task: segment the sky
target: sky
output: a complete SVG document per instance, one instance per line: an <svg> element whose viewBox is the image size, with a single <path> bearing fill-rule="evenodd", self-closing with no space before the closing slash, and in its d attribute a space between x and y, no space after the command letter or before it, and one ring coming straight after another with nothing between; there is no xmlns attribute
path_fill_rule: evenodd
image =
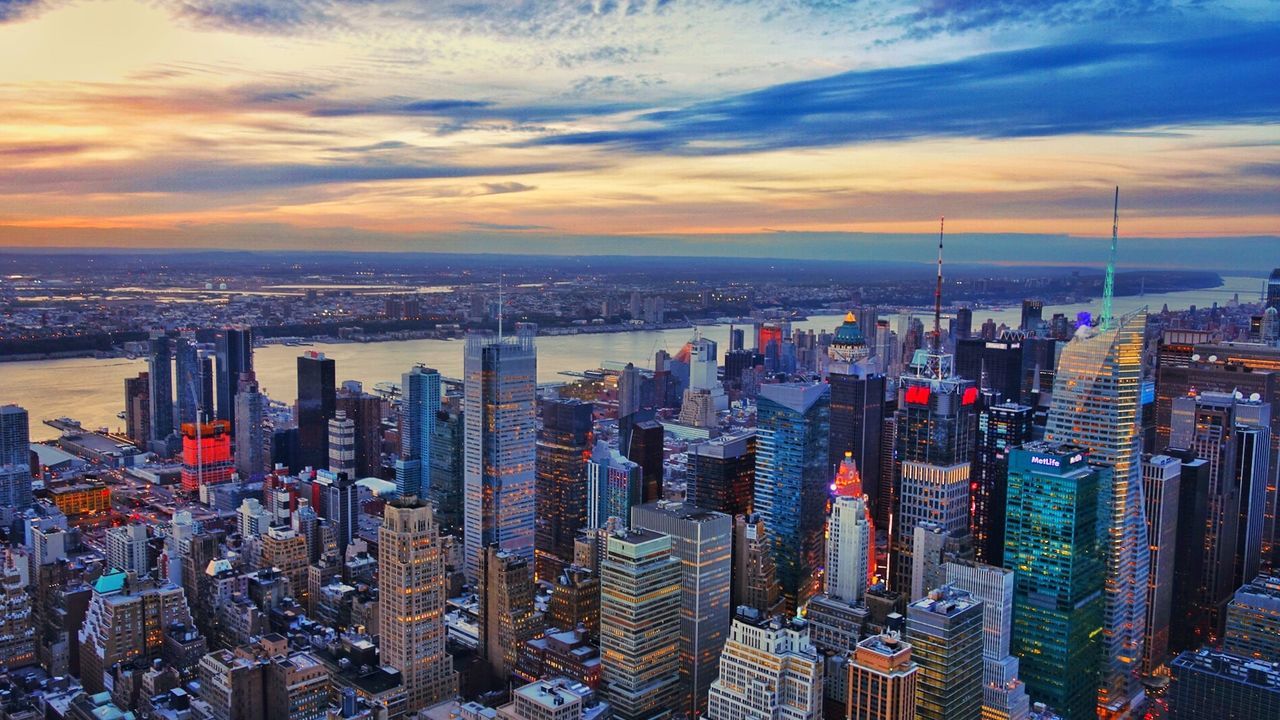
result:
<svg viewBox="0 0 1280 720"><path fill-rule="evenodd" d="M1140 240L1147 266L1248 267L1280 264L1280 4L1266 0L578 0L429 0L0 0L0 246L391 250L808 257L916 258L942 217L979 262L1045 262L1097 257L1110 232L1113 187L1121 186L1121 235Z"/></svg>

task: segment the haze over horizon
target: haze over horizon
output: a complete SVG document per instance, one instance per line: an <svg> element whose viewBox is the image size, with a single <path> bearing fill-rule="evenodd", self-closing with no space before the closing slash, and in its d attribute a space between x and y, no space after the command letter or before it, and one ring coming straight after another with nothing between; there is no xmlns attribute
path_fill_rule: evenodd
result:
<svg viewBox="0 0 1280 720"><path fill-rule="evenodd" d="M0 247L135 247L672 255L925 260L942 214L956 261L1096 265L1104 260L1113 185L1121 185L1121 262L1133 266L1257 270L1257 257L1279 246L1280 208L1280 9L1274 3L1160 0L1131 4L1078 0L1036 2L767 0L413 3L397 0L0 0L0 162Z"/></svg>

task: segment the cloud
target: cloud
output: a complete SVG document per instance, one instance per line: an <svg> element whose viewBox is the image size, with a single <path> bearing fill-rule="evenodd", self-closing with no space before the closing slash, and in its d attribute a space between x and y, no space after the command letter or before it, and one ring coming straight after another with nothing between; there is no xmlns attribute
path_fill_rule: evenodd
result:
<svg viewBox="0 0 1280 720"><path fill-rule="evenodd" d="M1139 17L1172 10L1179 4L1170 0L1129 0L1119 3L1109 0L925 0L913 11L905 13L896 19L895 23L906 27L908 37L925 37L941 33L957 33L1016 25L1061 26L1112 20L1123 17Z"/></svg>
<svg viewBox="0 0 1280 720"><path fill-rule="evenodd" d="M1079 43L981 55L957 61L907 67L848 72L812 80L776 85L757 91L646 114L622 129L560 134L534 140L528 144L617 146L637 151L703 155L939 137L999 138L1108 132L1189 125L1274 122L1280 110L1280 25L1266 25L1234 35L1153 43Z"/></svg>
<svg viewBox="0 0 1280 720"><path fill-rule="evenodd" d="M553 228L544 225L526 224L507 224L484 222L466 222L461 225L476 230L507 232L539 231L546 230L552 230Z"/></svg>
<svg viewBox="0 0 1280 720"><path fill-rule="evenodd" d="M267 33L278 33L335 24L338 19L328 10L332 3L309 0L183 0L177 4L177 12L203 27Z"/></svg>
<svg viewBox="0 0 1280 720"><path fill-rule="evenodd" d="M0 23L17 21L29 17L37 11L45 6L44 0L0 0Z"/></svg>

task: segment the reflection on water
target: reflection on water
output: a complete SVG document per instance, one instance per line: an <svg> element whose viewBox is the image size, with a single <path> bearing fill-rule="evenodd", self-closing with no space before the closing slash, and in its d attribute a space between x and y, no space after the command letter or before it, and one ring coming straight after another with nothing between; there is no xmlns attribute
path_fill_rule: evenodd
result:
<svg viewBox="0 0 1280 720"><path fill-rule="evenodd" d="M33 421L32 437L46 439L57 435L38 420L66 416L80 420L87 427L121 428L124 423L115 416L123 407L124 380L146 369L146 360L105 359L68 359L0 364L0 403L16 403L29 409ZM560 371L589 369L606 360L631 362L651 368L655 351L662 348L673 354L691 337L690 329L548 337L538 338L539 382L569 380ZM323 352L336 361L338 380L357 379L370 388L379 381L394 380L416 363L428 364L449 377L462 377L462 341L424 339L363 344L353 343L308 345L305 349ZM1264 281L1257 278L1228 277L1220 288L1115 299L1115 313L1121 314L1145 304L1155 313L1166 303L1173 309L1226 303L1237 292L1245 302L1256 301ZM264 389L275 398L289 402L296 398L296 360L301 348L275 345L255 350L255 370ZM979 309L974 314L975 329L988 318L1013 326L1019 322L1020 309L1015 307L994 311ZM841 314L817 315L793 324L794 329L833 330L842 320ZM719 343L722 353L728 346L729 326L701 327L703 335ZM1045 306L1045 319L1060 311L1072 318L1078 310L1095 309L1084 303L1070 306ZM932 298L922 293L921 304L929 303Z"/></svg>

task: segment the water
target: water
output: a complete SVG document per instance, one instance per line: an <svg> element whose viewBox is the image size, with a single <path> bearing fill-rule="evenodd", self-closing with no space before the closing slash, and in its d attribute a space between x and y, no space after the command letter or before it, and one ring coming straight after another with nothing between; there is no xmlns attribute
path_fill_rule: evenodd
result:
<svg viewBox="0 0 1280 720"><path fill-rule="evenodd" d="M10 363L0 363L0 404L15 403L28 409L32 419L31 435L36 439L56 438L56 432L39 421L64 416L80 420L85 427L123 429L123 421L115 416L123 407L124 380L146 369L146 360L81 358ZM378 382L394 380L416 363L426 363L448 377L462 377L463 341L422 339L373 343L319 343L302 348L279 345L256 349L254 363L259 381L270 396L288 402L296 396L296 358L304 349L323 352L335 360L338 380L360 380L369 389ZM604 361L633 362L642 367L651 367L655 351L662 348L674 355L692 335L689 329L546 337L538 338L539 382L570 381L561 371L579 371L599 366ZM1115 313L1119 315L1147 304L1156 313L1167 303L1171 309L1227 303L1236 292L1244 302L1256 301L1264 280L1256 278L1227 277L1219 288L1115 299ZM995 310L974 310L974 329L988 318L1015 327L1020 321L1019 306ZM842 320L841 314L817 315L793 324L794 329L833 330ZM1099 311L1096 303L1044 307L1045 319L1060 311L1072 317L1081 310ZM728 325L702 327L702 335L718 342L723 352L728 345Z"/></svg>

